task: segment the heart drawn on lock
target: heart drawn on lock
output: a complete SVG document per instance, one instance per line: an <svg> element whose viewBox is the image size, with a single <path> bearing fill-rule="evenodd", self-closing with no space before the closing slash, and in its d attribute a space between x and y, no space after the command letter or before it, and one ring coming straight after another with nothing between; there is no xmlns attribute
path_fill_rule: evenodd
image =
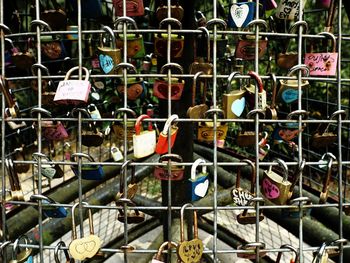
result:
<svg viewBox="0 0 350 263"><path fill-rule="evenodd" d="M231 6L230 13L233 20L233 21L237 27L242 27L248 16L249 12L249 7L247 4L239 5L235 4Z"/></svg>
<svg viewBox="0 0 350 263"><path fill-rule="evenodd" d="M101 241L99 237L95 235L88 235L90 236L79 239L76 239L71 242L69 246L69 251L73 258L77 260L83 260L87 258L92 258L99 250L101 246Z"/></svg>
<svg viewBox="0 0 350 263"><path fill-rule="evenodd" d="M99 56L99 60L100 66L105 74L109 73L114 67L114 63L112 58L108 55L100 54Z"/></svg>
<svg viewBox="0 0 350 263"><path fill-rule="evenodd" d="M194 190L194 192L197 196L202 197L204 197L206 195L208 188L209 184L209 180L208 179L206 180L202 183L197 184Z"/></svg>
<svg viewBox="0 0 350 263"><path fill-rule="evenodd" d="M164 99L167 99L168 95L168 85L166 84L162 84L162 83L158 85L158 90L160 94L161 92L161 96L162 95ZM177 95L180 91L180 90L179 86L175 85L172 85L171 88L171 97L173 97Z"/></svg>
<svg viewBox="0 0 350 263"><path fill-rule="evenodd" d="M290 103L296 101L298 98L298 90L292 89L288 89L284 90L281 96L284 102L286 103Z"/></svg>
<svg viewBox="0 0 350 263"><path fill-rule="evenodd" d="M203 245L202 241L196 238L189 241L185 241L181 243L178 247L178 255L180 259L182 262L195 263L199 262L202 256L203 250Z"/></svg>
<svg viewBox="0 0 350 263"><path fill-rule="evenodd" d="M246 104L245 97L240 98L242 99L238 99L234 101L231 105L231 111L238 117L240 117L243 111L244 111L245 105Z"/></svg>
<svg viewBox="0 0 350 263"><path fill-rule="evenodd" d="M269 199L274 199L279 197L280 196L280 192L277 186L272 183L266 178L264 178L262 183L262 187L264 192L264 196Z"/></svg>

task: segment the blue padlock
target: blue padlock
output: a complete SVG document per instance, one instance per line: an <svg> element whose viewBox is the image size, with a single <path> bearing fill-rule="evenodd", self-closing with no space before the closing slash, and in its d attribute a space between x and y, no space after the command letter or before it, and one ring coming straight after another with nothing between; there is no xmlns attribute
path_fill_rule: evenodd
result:
<svg viewBox="0 0 350 263"><path fill-rule="evenodd" d="M67 216L67 212L65 208L63 207L55 206L49 207L51 206L43 206L43 213L46 217L57 218L64 218ZM31 202L32 201L36 201L41 200L43 205L44 204L46 205L53 204L57 204L57 202L56 202L52 199L43 195L37 194L35 194L30 197Z"/></svg>
<svg viewBox="0 0 350 263"><path fill-rule="evenodd" d="M87 180L102 180L104 176L104 172L102 166L98 164L92 164L82 163L81 172L81 178ZM72 162L76 162L76 158L85 158L89 160L90 162L94 162L94 160L90 155L82 153L75 153L71 155L71 160ZM76 176L79 176L78 165L71 165L72 170Z"/></svg>
<svg viewBox="0 0 350 263"><path fill-rule="evenodd" d="M202 170L198 175L196 172L197 167L201 164L206 164L205 160L198 158L193 164L191 170L191 177L189 180L190 187L191 201L196 201L202 198L207 194L209 186L209 182L208 173L205 165L202 166Z"/></svg>
<svg viewBox="0 0 350 263"><path fill-rule="evenodd" d="M255 16L255 9L256 3L249 0L248 2L236 3L235 3L230 6L228 20L228 26L232 28L242 28L247 26L247 24L253 20Z"/></svg>

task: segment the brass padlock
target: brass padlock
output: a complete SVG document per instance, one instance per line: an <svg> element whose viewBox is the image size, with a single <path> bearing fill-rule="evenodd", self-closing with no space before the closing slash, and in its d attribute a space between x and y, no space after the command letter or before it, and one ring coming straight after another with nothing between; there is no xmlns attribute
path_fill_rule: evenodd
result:
<svg viewBox="0 0 350 263"><path fill-rule="evenodd" d="M333 132L334 131L329 131L329 128L331 124L331 122L327 122L329 123L320 123L316 131L312 136L312 146L316 148L323 148L329 146L336 141L337 137L337 133ZM346 112L343 110L338 110L333 113L329 119L331 121L335 119L339 115L341 115L341 119L346 119Z"/></svg>
<svg viewBox="0 0 350 263"><path fill-rule="evenodd" d="M248 159L242 159L241 162L251 166L251 187L250 191L243 189L240 187L241 169L242 166L238 166L237 173L236 181L236 185L234 189L232 189L231 194L233 201L234 204L238 206L246 206L249 202L255 195L255 187L256 173L255 164L251 161Z"/></svg>
<svg viewBox="0 0 350 263"><path fill-rule="evenodd" d="M171 5L170 7L171 17L176 19L180 21L182 21L184 15L184 11L183 7L179 4L179 0L175 0L175 5ZM168 17L168 5L164 3L166 1L160 1L160 5L157 8L156 13L156 17L159 22Z"/></svg>
<svg viewBox="0 0 350 263"><path fill-rule="evenodd" d="M271 77L272 90L271 99L271 104L266 106L265 111L265 119L272 120L277 120L278 118L277 110L276 105L276 101L277 85L277 81L276 76L274 73L270 73L267 75Z"/></svg>
<svg viewBox="0 0 350 263"><path fill-rule="evenodd" d="M135 182L135 176L134 178L135 172L135 166L132 166L131 176L131 180L130 181L127 185L127 192L125 197L124 190L124 183L125 179L127 176L127 168L128 166L131 162L131 160L129 159L122 164L120 173L119 178L120 178L119 183L119 192L116 194L115 199L117 201L121 198L126 198L132 200L136 193L138 189L138 185Z"/></svg>
<svg viewBox="0 0 350 263"><path fill-rule="evenodd" d="M280 247L282 249L288 249L295 254L295 258L290 260L290 262L298 262L299 258L298 250L294 247L288 244L285 244ZM282 256L282 252L278 252L277 258L276 259L276 263L280 263Z"/></svg>
<svg viewBox="0 0 350 263"><path fill-rule="evenodd" d="M332 170L333 162L337 160L335 156L331 153L329 151L322 156L320 161L324 161L328 159L327 168L323 181L323 186L320 195L319 203L322 204L326 203L328 196L329 185L332 173Z"/></svg>
<svg viewBox="0 0 350 263"><path fill-rule="evenodd" d="M114 119L123 117L123 113L125 113L127 118L126 124L126 138L128 142L128 144L132 145L133 137L135 133L135 121L131 121L127 119L132 118L136 119L137 117L136 113L131 109L129 108L120 108L115 111L114 115ZM112 128L115 135L115 137L117 141L117 143L122 144L124 140L124 132L125 132L124 128L125 123L122 121L114 121L112 124Z"/></svg>
<svg viewBox="0 0 350 263"><path fill-rule="evenodd" d="M210 143L213 143L214 137L214 126L213 122L200 122L198 126L197 139L199 141ZM228 128L228 124L226 123L217 122L216 133L216 139L219 143L219 141L224 141L226 137ZM205 117L206 119L209 114L218 114L218 116L224 116L223 111L220 109L210 109L205 113Z"/></svg>
<svg viewBox="0 0 350 263"><path fill-rule="evenodd" d="M65 262L68 263L74 263L74 259L70 258L70 256L68 252L68 250L62 249L60 248L62 247L66 247L66 245L63 241L59 241L56 245L54 251L54 255L55 263L59 263L61 262L59 258L59 251L62 250L65 256Z"/></svg>
<svg viewBox="0 0 350 263"><path fill-rule="evenodd" d="M197 119L204 118L205 112L207 112L209 108L206 104L206 83L205 83L203 88L203 92L199 93L204 95L201 96L201 104L197 105L196 102L197 78L201 75L205 73L201 71L195 74L193 78L192 91L192 105L187 111L187 116L192 119Z"/></svg>
<svg viewBox="0 0 350 263"><path fill-rule="evenodd" d="M29 245L30 241L28 237L25 235L21 235L14 241L12 255L12 260L9 261L9 263L23 263L28 261L26 260L31 260L30 262L32 262L32 250L31 248L25 247L25 249L20 251L19 247L18 246L19 242L23 239L24 240L26 245Z"/></svg>
<svg viewBox="0 0 350 263"><path fill-rule="evenodd" d="M237 217L237 222L241 224L255 224L257 216L255 210L254 211L249 211L249 209L244 209L242 213L240 213ZM251 205L252 203L263 202L264 202L263 198L259 197L254 197L248 201L247 206ZM261 221L265 218L265 217L262 212L262 210L259 210L258 220Z"/></svg>
<svg viewBox="0 0 350 263"><path fill-rule="evenodd" d="M184 217L185 209L190 206L193 207L193 205L189 203L187 203L181 207L180 216L180 242L177 247L177 251L178 259L180 262L187 263L191 263L200 262L204 248L203 247L203 242L199 239L198 238L197 215L197 214L196 210L193 210L193 234L194 238L193 239L189 241L185 241L184 228Z"/></svg>
<svg viewBox="0 0 350 263"><path fill-rule="evenodd" d="M116 205L118 206L122 206L123 208L117 210L119 211L118 216L117 218L119 222L124 223L131 224L135 224L140 223L144 221L145 217L144 213L140 211L137 209L133 209L133 211L130 211L131 208L130 207L135 207L135 205L130 199L124 198L120 198L116 201ZM129 207L127 210L127 212L126 214L124 210L124 205Z"/></svg>
<svg viewBox="0 0 350 263"><path fill-rule="evenodd" d="M226 118L231 119L239 118L243 112L245 108L246 104L245 93L246 95L246 90L242 88L241 84L239 90L232 90L231 92L232 86L232 82L235 76L240 75L241 75L240 72L236 71L231 73L228 78L227 89L227 90L225 94L223 94L223 109Z"/></svg>
<svg viewBox="0 0 350 263"><path fill-rule="evenodd" d="M242 129L240 133L238 134L236 142L238 146L243 147L247 147L255 144L255 129L253 129L252 124L253 123L248 123L246 122L242 124ZM248 111L246 118L249 119L254 119L256 114L259 114L260 118L264 118L265 115L263 110L261 109L256 109L249 112ZM261 139L261 134L259 134L259 139Z"/></svg>
<svg viewBox="0 0 350 263"><path fill-rule="evenodd" d="M72 206L72 241L69 246L69 251L72 257L76 260L84 260L87 258L91 258L95 256L100 249L102 242L100 238L94 234L93 219L91 209L88 209L89 219L89 230L90 234L88 236L78 239L77 235L75 219L75 209L81 204L77 203ZM81 206L88 205L88 202L82 202Z"/></svg>
<svg viewBox="0 0 350 263"><path fill-rule="evenodd" d="M157 253L153 259L152 259L151 263L164 263L162 252L167 248L169 251L169 249L174 248L176 249L178 245L175 242L171 241L166 241L160 246Z"/></svg>
<svg viewBox="0 0 350 263"><path fill-rule="evenodd" d="M260 258L265 256L266 254L266 252L261 250L265 249L265 244L261 242L251 242L253 243L248 243L244 245L239 245L237 248L237 250L244 250L244 252L237 252L237 257L242 258L253 260L256 260L257 258L257 250L259 247L259 252L258 257Z"/></svg>
<svg viewBox="0 0 350 263"><path fill-rule="evenodd" d="M25 201L24 199L24 195L22 190L19 178L12 159L7 157L6 159L5 157L5 167L8 175L11 188L10 192L11 194L11 199L14 201Z"/></svg>

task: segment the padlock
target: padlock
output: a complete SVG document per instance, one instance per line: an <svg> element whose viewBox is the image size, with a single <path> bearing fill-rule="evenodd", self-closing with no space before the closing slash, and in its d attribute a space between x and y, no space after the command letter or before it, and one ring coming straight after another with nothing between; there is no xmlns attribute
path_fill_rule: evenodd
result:
<svg viewBox="0 0 350 263"><path fill-rule="evenodd" d="M110 150L111 154L112 157L114 161L118 162L124 159L123 155L119 148L115 146L112 146Z"/></svg>
<svg viewBox="0 0 350 263"><path fill-rule="evenodd" d="M130 33L126 35L127 47L127 57L130 58L138 59L139 58L143 58L146 54L143 37L142 34L138 33ZM132 25L134 30L138 30L137 24L136 23L132 18L128 17L121 17L117 19L115 23L114 23L116 28L120 23L124 23L126 22ZM122 53L123 52L124 46L124 36L117 33L116 43L117 47L121 49Z"/></svg>
<svg viewBox="0 0 350 263"><path fill-rule="evenodd" d="M257 73L253 71L249 71L247 75L248 75L254 79L257 85L253 85L245 86L246 90L245 96L246 98L246 102L249 109L250 110L252 110L256 108L260 109L265 110L265 109L267 105L267 97L261 77ZM258 92L258 105L259 106L255 107L255 97L256 89Z"/></svg>
<svg viewBox="0 0 350 263"><path fill-rule="evenodd" d="M74 263L74 259L70 258L70 256L68 252L68 250L62 249L60 248L62 247L66 247L66 245L63 241L59 241L56 245L54 251L54 255L55 263L59 263L61 262L59 258L59 251L62 250L64 254L65 258L65 262L68 263Z"/></svg>
<svg viewBox="0 0 350 263"><path fill-rule="evenodd" d="M244 2L236 3L232 4L229 9L228 22L228 26L232 28L243 28L247 26L249 22L251 22L255 17L255 15L256 3L251 0L246 1L248 2Z"/></svg>
<svg viewBox="0 0 350 263"><path fill-rule="evenodd" d="M258 216L258 220L261 221L265 218L265 217L262 212L262 210L259 210L259 215L257 216L255 210L250 211L249 209L244 209L243 212L238 215L237 216L237 222L241 224L254 224L256 223L256 219ZM264 202L262 197L254 197L248 201L247 206L248 206L254 203L260 202Z"/></svg>
<svg viewBox="0 0 350 263"><path fill-rule="evenodd" d="M200 94L202 94L201 99L201 104L197 105L196 103L196 99L197 81L198 77L204 73L200 71L195 74L193 78L192 89L192 106L188 108L187 112L187 116L192 119L197 119L204 118L205 113L209 108L207 104L206 106L206 82L204 85L202 93L200 90Z"/></svg>
<svg viewBox="0 0 350 263"><path fill-rule="evenodd" d="M101 115L99 110L96 106L95 104L89 104L87 107L87 112L91 115L89 116L93 119L101 119Z"/></svg>
<svg viewBox="0 0 350 263"><path fill-rule="evenodd" d="M24 195L21 186L19 178L12 159L10 158L5 158L5 166L7 173L9 177L10 187L11 199L15 201L24 201Z"/></svg>
<svg viewBox="0 0 350 263"><path fill-rule="evenodd" d="M335 156L332 153L328 152L322 156L320 161L323 161L328 159L327 168L326 172L324 176L322 184L323 184L321 194L320 192L320 196L319 203L322 204L326 203L328 196L329 188L329 184L331 179L333 162L337 160Z"/></svg>
<svg viewBox="0 0 350 263"><path fill-rule="evenodd" d="M196 11L195 13L195 17L194 17L197 27L203 27L201 26L205 27L207 22L207 20L205 16L202 11Z"/></svg>
<svg viewBox="0 0 350 263"><path fill-rule="evenodd" d="M189 180L190 198L192 202L196 201L202 198L207 194L209 186L209 180L208 175L207 168L205 165L206 163L204 159L198 158L193 164L191 168L191 177ZM203 164L202 169L200 173L197 173L197 169L200 164Z"/></svg>
<svg viewBox="0 0 350 263"><path fill-rule="evenodd" d="M318 249L313 258L312 263L327 263L329 262L328 259L329 258L328 253L326 247L327 245L324 241L321 246Z"/></svg>
<svg viewBox="0 0 350 263"><path fill-rule="evenodd" d="M217 49L216 56L218 58L224 58L227 51L228 45L228 38L226 34L222 32L221 37L217 37L216 40ZM217 25L217 29L221 27L222 31L226 31L227 29L227 23L223 20L219 18L213 18L208 21L206 26L209 30L210 26ZM210 37L210 50L213 50L214 42L214 37L212 34Z"/></svg>
<svg viewBox="0 0 350 263"><path fill-rule="evenodd" d="M52 9L46 9L41 12L40 18L50 26L53 31L59 31L66 30L67 28L67 16L65 12L57 2L58 1L51 1L51 4L52 2L54 8Z"/></svg>
<svg viewBox="0 0 350 263"><path fill-rule="evenodd" d="M329 128L331 123L329 122L327 123L320 123L316 131L312 136L311 140L312 142L312 146L316 148L324 148L329 146L335 142L336 142L337 138L337 134L333 131L329 131ZM346 112L343 110L339 110L335 112L330 116L329 120L331 121L335 119L339 115L341 115L341 119L346 119Z"/></svg>
<svg viewBox="0 0 350 263"><path fill-rule="evenodd" d="M121 49L116 47L116 41L115 36L113 31L110 27L106 26L102 26L102 30L110 37L109 41L110 43L110 47L105 47L104 44L104 37L103 39L104 34L101 34L100 39L100 45L98 48L98 57L99 65L102 70L105 74L116 74L120 73L116 70L116 66L121 62Z"/></svg>
<svg viewBox="0 0 350 263"><path fill-rule="evenodd" d="M157 179L161 180L165 180L178 181L183 179L185 167L181 164L183 160L182 161L182 157L176 154L166 154L159 157L159 163L163 164L162 166L160 165L156 165L154 169L154 175ZM170 176L169 173L169 168L170 170Z"/></svg>
<svg viewBox="0 0 350 263"><path fill-rule="evenodd" d="M253 260L256 260L257 258L257 250L259 247L259 253L258 257L260 258L265 256L266 254L266 252L260 250L266 249L265 248L265 243L259 242L255 242L251 243L248 243L244 245L241 245L237 246L237 249L240 250L244 250L244 252L237 252L237 257L242 258Z"/></svg>
<svg viewBox="0 0 350 263"><path fill-rule="evenodd" d="M153 66L152 63L153 53L145 55L143 60L142 63L142 73L150 73Z"/></svg>
<svg viewBox="0 0 350 263"><path fill-rule="evenodd" d="M169 250L169 249L174 248L176 249L178 244L172 241L166 241L160 246L157 253L152 260L151 263L164 263L163 256L162 254L165 249Z"/></svg>
<svg viewBox="0 0 350 263"><path fill-rule="evenodd" d="M294 247L293 246L288 244L285 244L281 246L280 249L288 249L295 254L295 255L294 259L291 259L290 262L297 262L299 261L299 257L298 250ZM276 259L276 263L280 263L281 261L282 256L282 252L280 250L280 253L279 251Z"/></svg>
<svg viewBox="0 0 350 263"><path fill-rule="evenodd" d="M270 170L265 170L263 175L261 189L263 195L269 200L275 204L280 205L286 204L288 199L290 190L292 183L288 181L288 168L285 162L279 158L274 159L283 169L282 175L272 171L272 164L269 169Z"/></svg>
<svg viewBox="0 0 350 263"><path fill-rule="evenodd" d="M115 199L117 201L121 198L126 198L130 200L132 200L134 197L138 189L138 186L136 182L135 181L135 166L132 166L131 177L131 179L129 183L127 183L127 192L125 196L124 191L124 183L125 179L127 176L127 167L130 162L131 164L131 160L127 160L121 165L119 181L119 192L116 194Z"/></svg>
<svg viewBox="0 0 350 263"><path fill-rule="evenodd" d="M105 174L104 173L102 166L99 164L89 164L89 162L94 162L94 160L90 155L82 153L73 153L71 156L71 162L77 162L77 158L84 158L90 161L86 163L82 163L81 168L81 178L87 180L101 180L103 179ZM79 176L79 173L78 164L74 164L70 166L72 170L76 176Z"/></svg>
<svg viewBox="0 0 350 263"><path fill-rule="evenodd" d="M42 153L37 152L32 154L33 159L38 163L33 164L35 169L38 170L39 162L40 159L41 167L41 175L49 179L49 180L54 179L61 178L65 175L63 171L58 164L52 164L52 160L46 155Z"/></svg>
<svg viewBox="0 0 350 263"><path fill-rule="evenodd" d="M240 37L237 43L235 52L235 56L236 58L240 58L244 60L254 60L255 58L255 52L256 40L254 35L245 35L241 37ZM258 52L257 54L259 59L263 57L265 54L267 50L268 39L265 37L260 36L258 40ZM259 19L251 21L247 26L247 29L245 29L245 31L250 28L249 27L257 24L257 25L261 24L267 31L267 23L263 20Z"/></svg>
<svg viewBox="0 0 350 263"><path fill-rule="evenodd" d="M118 143L123 143L124 139L124 123L119 121L116 121L112 123L112 128ZM128 121L127 119L126 124L126 137L129 144L132 144L133 138L134 133L135 135L135 125L134 121ZM126 113L127 117L135 118L137 117L135 112L129 108L120 108L115 111L113 119L119 118L123 116L122 113Z"/></svg>
<svg viewBox="0 0 350 263"><path fill-rule="evenodd" d="M241 172L241 167L243 166L238 166L236 179L236 183L235 188L232 189L231 194L232 199L234 204L237 206L246 206L253 197L254 199L255 193L256 169L254 163L248 159L242 159L241 162L251 166L251 187L250 191L241 188L240 186Z"/></svg>
<svg viewBox="0 0 350 263"><path fill-rule="evenodd" d="M43 213L46 217L55 218L65 218L67 215L67 213L66 209L62 206L50 206L50 204L59 204L52 199L46 196L38 194L33 194L32 196L31 194L30 200L34 202L41 200L43 205L42 209Z"/></svg>
<svg viewBox="0 0 350 263"><path fill-rule="evenodd" d="M271 148L269 144L266 144L262 146L260 144L259 147L259 160L262 161L263 161L263 160L266 156L270 150Z"/></svg>
<svg viewBox="0 0 350 263"><path fill-rule="evenodd" d="M210 61L210 34L207 28L205 27L199 27L198 30L202 31L202 35L205 35L206 40L205 38L207 48L206 61L204 61L204 58L197 59L197 44L195 40L194 42L194 46L195 60L192 64L191 62L190 68L189 70L190 74L195 74L202 71L206 75L211 75L213 70L213 65Z"/></svg>
<svg viewBox="0 0 350 263"><path fill-rule="evenodd" d="M170 137L170 148L171 150L175 142L178 131L177 122L175 121L179 118L177 114L172 114L167 120L162 131L159 135L155 150L155 152L161 155L162 154L168 153L168 143ZM168 136L168 132L170 128L170 133Z"/></svg>
<svg viewBox="0 0 350 263"><path fill-rule="evenodd" d="M96 235L94 233L93 219L92 212L90 208L88 208L89 222L89 235L82 238L78 238L76 229L75 216L75 209L79 206L83 208L89 204L86 202L82 202L81 204L77 203L72 206L72 214L71 212L72 218L72 241L69 245L69 251L72 257L76 260L83 260L94 257L97 254L101 247L102 242L100 238Z"/></svg>
<svg viewBox="0 0 350 263"><path fill-rule="evenodd" d="M27 45L26 50L22 52L18 49L17 48L13 48L13 51L16 51L12 53L11 58L12 63L20 70L28 70L36 61L34 60L36 60L31 48L30 47L31 43L31 39L28 39L27 41Z"/></svg>
<svg viewBox="0 0 350 263"><path fill-rule="evenodd" d="M135 125L135 133L133 136L133 147L134 157L138 159L146 157L154 153L155 152L156 144L156 131L152 128L152 124L153 123L149 122L147 131L141 131L141 129L142 121L151 117L147 116L149 115L143 114L137 118Z"/></svg>
<svg viewBox="0 0 350 263"><path fill-rule="evenodd" d="M312 203L309 197L308 197L302 196L304 197L299 197L289 200L288 203L289 205L298 206L294 208L295 207L285 209L281 209L281 217L284 218L289 218L300 219L300 217L310 216L311 212L311 207L305 207L305 205L308 206L312 205Z"/></svg>
<svg viewBox="0 0 350 263"><path fill-rule="evenodd" d="M180 21L181 22L183 18L184 14L184 10L182 6L179 4L179 0L175 0L175 4L171 4L170 7L171 17L176 19ZM165 1L161 0L159 5L156 10L156 17L159 22L168 17L168 6L165 2L164 4Z"/></svg>
<svg viewBox="0 0 350 263"><path fill-rule="evenodd" d="M251 125L255 123L246 123L246 122L242 124L242 129L238 135L237 136L236 144L241 147L246 147L251 146L255 144L255 129L253 129L253 125ZM264 118L264 111L260 109L256 109L249 112L248 111L246 118L249 119L254 119L256 114L259 114L259 118L262 119ZM259 138L261 138L261 134L259 132Z"/></svg>
<svg viewBox="0 0 350 263"><path fill-rule="evenodd" d="M266 105L265 110L265 119L273 120L277 120L278 118L276 103L277 84L277 81L276 76L274 73L270 73L267 75L271 77L272 90L271 99L271 103L270 105Z"/></svg>
<svg viewBox="0 0 350 263"><path fill-rule="evenodd" d="M25 247L25 249L24 250L20 250L20 249L18 246L20 241L23 239L25 243L25 245L29 245L31 242L28 237L27 235L21 235L14 241L12 253L12 260L9 261L9 263L31 263L33 262L32 249L32 248Z"/></svg>
<svg viewBox="0 0 350 263"><path fill-rule="evenodd" d="M45 121L41 120L41 126L42 136L48 140L51 141L55 141L67 139L69 136L66 129L65 128L61 121L55 121L49 120ZM37 107L31 109L31 114L33 118L37 118L36 114L40 113L41 117L48 118L52 118L51 112L48 111L42 108ZM38 129L38 125L34 122L33 125L36 129Z"/></svg>
<svg viewBox="0 0 350 263"><path fill-rule="evenodd" d="M154 35L154 41L155 55L158 57L166 58L167 56L168 40L168 34L164 34L158 33ZM171 58L179 58L182 56L184 48L184 37L179 34L171 34L170 36L171 40L171 44L170 49ZM159 24L159 29L163 29L166 25L171 24L175 24L181 31L182 27L181 22L174 18L164 18Z"/></svg>
<svg viewBox="0 0 350 263"><path fill-rule="evenodd" d="M27 160L26 159L25 145L23 144L16 148L14 150L14 160L15 160L18 162L14 165L16 170L19 173L27 173L30 168L30 164L22 162L23 161Z"/></svg>
<svg viewBox="0 0 350 263"><path fill-rule="evenodd" d="M126 217L125 214L124 209L118 209L119 214L118 212L117 220L122 223L133 224L141 223L144 221L145 217L144 213L136 209L131 208L136 206L130 199L124 198L120 198L116 201L116 205L119 206L128 206Z"/></svg>
<svg viewBox="0 0 350 263"><path fill-rule="evenodd" d="M299 15L299 11L303 12L304 6L307 1L304 1L300 2L300 0L282 0L284 1L280 1L275 12L275 17L279 19L286 20L298 20ZM299 5L302 3L302 6Z"/></svg>
<svg viewBox="0 0 350 263"><path fill-rule="evenodd" d="M340 252L340 245L342 244L343 246L348 244L348 240L344 238L340 238L342 239L339 239L329 242L329 246L338 246L338 248L328 248L327 250L329 258L331 258L339 256Z"/></svg>
<svg viewBox="0 0 350 263"><path fill-rule="evenodd" d="M316 53L310 52L312 53L305 53L305 58L304 63L309 67L310 75L311 76L335 76L337 71L338 55L336 51L336 40L335 36L331 33L327 32L322 32L317 35L322 35L331 39L332 43L332 51L330 52Z"/></svg>
<svg viewBox="0 0 350 263"><path fill-rule="evenodd" d="M54 102L58 104L68 105L72 105L76 106L82 104L86 104L88 100L91 87L89 80L89 73L88 68L82 67L85 73L85 80L73 80L69 79L73 71L79 70L79 65L70 69L66 74L64 80L59 82L54 99Z"/></svg>
<svg viewBox="0 0 350 263"><path fill-rule="evenodd" d="M126 0L126 16L132 16L130 17L139 16L143 16L144 14L144 5L143 0ZM118 16L123 16L123 0L113 0L113 4L115 11L115 15Z"/></svg>
<svg viewBox="0 0 350 263"><path fill-rule="evenodd" d="M143 80L139 77L134 77L136 78L127 78L127 85L126 83L127 91L127 99L133 101L137 100L137 99L146 97L146 88ZM117 87L116 89L120 96L123 96L125 88L124 78L121 82ZM132 72L132 73L136 74L137 73L136 71Z"/></svg>
<svg viewBox="0 0 350 263"><path fill-rule="evenodd" d="M214 139L214 123L212 122L200 122L198 126L197 136L197 140L203 142L209 143L213 143ZM216 139L217 141L221 141L225 140L227 133L228 128L228 124L226 123L217 122L216 125ZM220 109L210 109L203 115L206 119L208 115L212 114L216 114L219 116L224 117L224 112Z"/></svg>
<svg viewBox="0 0 350 263"><path fill-rule="evenodd" d="M193 207L193 205L189 203L182 205L180 212L180 241L177 247L178 262L189 263L200 262L204 249L202 240L198 238L197 215L196 210L193 210L193 239L189 241L185 241L184 224L185 219L184 218L185 209L190 206Z"/></svg>
<svg viewBox="0 0 350 263"><path fill-rule="evenodd" d="M246 90L242 88L240 84L240 90L232 90L232 82L235 76L240 75L242 75L238 72L233 72L229 75L227 85L227 90L225 94L223 94L223 110L225 113L225 117L229 119L235 119L240 117L244 110L246 105L246 101L245 96Z"/></svg>

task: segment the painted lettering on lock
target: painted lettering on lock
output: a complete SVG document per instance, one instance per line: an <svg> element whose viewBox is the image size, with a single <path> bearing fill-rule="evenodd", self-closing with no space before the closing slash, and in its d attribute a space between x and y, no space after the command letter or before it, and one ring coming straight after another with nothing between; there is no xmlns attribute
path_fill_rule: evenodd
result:
<svg viewBox="0 0 350 263"><path fill-rule="evenodd" d="M247 191L243 190L244 189L235 188L234 190L233 188L231 195L232 193L232 198L234 203L238 206L246 206L248 203L253 197L253 195Z"/></svg>
<svg viewBox="0 0 350 263"><path fill-rule="evenodd" d="M278 187L272 183L266 178L264 178L262 184L263 189L264 193L264 196L269 199L275 199L279 197L280 196L280 192Z"/></svg>
<svg viewBox="0 0 350 263"><path fill-rule="evenodd" d="M190 241L185 241L181 243L178 252L179 258L183 261L181 262L195 263L199 262L201 258L203 251L203 244L201 240L197 239L194 239Z"/></svg>
<svg viewBox="0 0 350 263"><path fill-rule="evenodd" d="M305 54L305 64L309 67L310 71L310 75L321 76L326 76L335 75L336 73L336 67L337 63L338 55L337 53L309 53Z"/></svg>
<svg viewBox="0 0 350 263"><path fill-rule="evenodd" d="M285 0L281 2L280 3L276 12L277 17L281 19L293 19L298 17L299 13L299 0Z"/></svg>

